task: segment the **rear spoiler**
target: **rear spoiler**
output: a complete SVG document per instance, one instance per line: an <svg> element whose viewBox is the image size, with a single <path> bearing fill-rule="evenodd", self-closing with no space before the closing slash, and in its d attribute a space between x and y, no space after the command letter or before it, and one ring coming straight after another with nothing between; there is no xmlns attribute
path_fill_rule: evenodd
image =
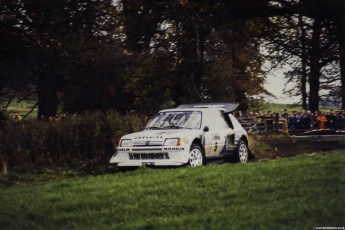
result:
<svg viewBox="0 0 345 230"><path fill-rule="evenodd" d="M225 113L230 113L236 110L239 105L239 103L197 103L193 104L183 104L177 107L177 108L181 109L194 108L213 108L218 109L224 112Z"/></svg>

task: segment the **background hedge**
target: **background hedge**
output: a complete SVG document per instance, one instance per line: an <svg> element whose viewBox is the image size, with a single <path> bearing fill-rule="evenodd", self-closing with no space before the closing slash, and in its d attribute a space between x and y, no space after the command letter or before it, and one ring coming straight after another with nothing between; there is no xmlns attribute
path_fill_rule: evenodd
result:
<svg viewBox="0 0 345 230"><path fill-rule="evenodd" d="M108 111L107 113L95 112L86 112L79 116L68 117L68 118L49 121L24 120L19 122L2 124L0 131L0 150L1 170L5 175L8 170L25 171L38 171L50 168L53 169L66 167L71 168L83 168L92 169L98 166L107 165L122 135L140 130L144 127L145 120L133 115L128 115L122 116L115 111Z"/></svg>

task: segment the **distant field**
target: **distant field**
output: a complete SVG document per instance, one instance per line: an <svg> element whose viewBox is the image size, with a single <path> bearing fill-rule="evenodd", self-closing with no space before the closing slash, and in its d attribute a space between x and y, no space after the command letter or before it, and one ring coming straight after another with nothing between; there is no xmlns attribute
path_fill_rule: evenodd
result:
<svg viewBox="0 0 345 230"><path fill-rule="evenodd" d="M291 104L281 104L269 103L267 108L268 109L263 111L269 111L280 112L284 110L285 109L287 109L288 112L297 111L301 111L303 110L301 105ZM319 110L323 111L326 110L332 109L336 111L341 110L341 108L340 107L332 106L320 106Z"/></svg>
<svg viewBox="0 0 345 230"><path fill-rule="evenodd" d="M19 102L13 101L9 106L7 109L7 113L11 115L15 115L13 114L17 112L22 116L27 114L31 109L35 102L29 102L23 101ZM37 108L36 108L32 111L33 112L26 117L28 118L37 118ZM3 104L2 106L4 106Z"/></svg>
<svg viewBox="0 0 345 230"><path fill-rule="evenodd" d="M324 154L306 154L297 157L244 164L224 164L193 168L159 169L141 168L135 171L55 180L42 182L34 182L0 187L0 225L2 229L193 229L310 229L321 226L345 226L345 149Z"/></svg>
<svg viewBox="0 0 345 230"><path fill-rule="evenodd" d="M280 112L286 109L291 113L293 111L302 111L302 106L294 104L283 104L267 103L265 107L266 108L261 111L264 112L271 111L276 112ZM13 101L8 108L8 113L13 114L17 111L20 115L24 115L28 113L31 109L35 102L30 102L30 103L23 101L19 102ZM327 110L332 109L336 111L341 109L340 107L328 106L322 106L321 105L320 110ZM29 118L37 118L37 113L38 111L36 107L33 112L26 117ZM256 112L258 111L253 111Z"/></svg>

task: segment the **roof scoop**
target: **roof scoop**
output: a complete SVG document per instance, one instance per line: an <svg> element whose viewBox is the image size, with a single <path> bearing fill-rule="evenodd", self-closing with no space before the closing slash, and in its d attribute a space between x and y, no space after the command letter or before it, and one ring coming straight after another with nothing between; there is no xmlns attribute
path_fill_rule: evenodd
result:
<svg viewBox="0 0 345 230"><path fill-rule="evenodd" d="M218 109L224 112L225 113L230 113L234 111L238 108L239 104L240 103L196 103L194 104L183 104L177 107L177 108L181 109L196 108L213 108Z"/></svg>

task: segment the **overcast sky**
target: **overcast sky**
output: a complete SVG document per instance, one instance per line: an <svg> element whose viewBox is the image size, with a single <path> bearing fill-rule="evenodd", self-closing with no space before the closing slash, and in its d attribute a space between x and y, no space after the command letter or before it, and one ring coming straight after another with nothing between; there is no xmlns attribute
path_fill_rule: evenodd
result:
<svg viewBox="0 0 345 230"><path fill-rule="evenodd" d="M290 104L297 103L302 99L299 97L294 97L283 95L283 90L286 83L286 79L284 78L283 69L279 69L279 70L272 71L267 77L266 82L264 85L266 90L267 90L277 97L276 98L270 97L267 98L268 101L273 103L277 103Z"/></svg>

